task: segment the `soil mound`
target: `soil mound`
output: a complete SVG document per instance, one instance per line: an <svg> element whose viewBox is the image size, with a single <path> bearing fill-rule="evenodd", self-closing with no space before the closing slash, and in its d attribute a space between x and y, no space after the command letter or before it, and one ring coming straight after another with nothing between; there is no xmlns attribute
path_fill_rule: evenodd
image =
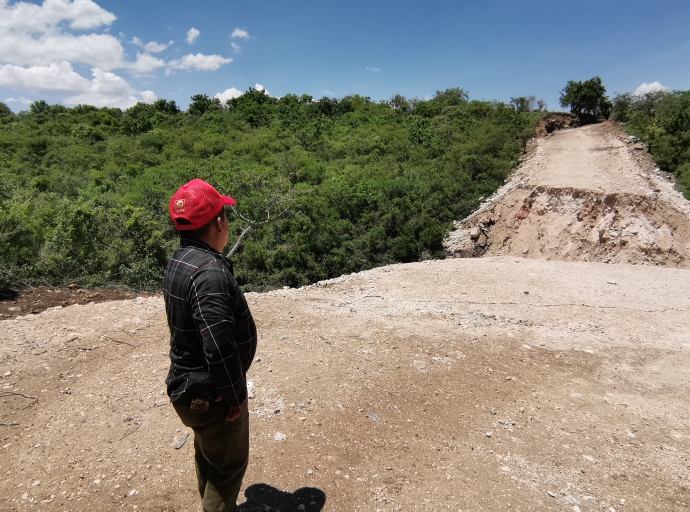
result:
<svg viewBox="0 0 690 512"><path fill-rule="evenodd" d="M445 240L448 254L455 257L474 257L488 255L506 255L555 260L664 265L678 267L690 267L690 219L687 202L673 188L673 184L657 169L645 169L637 154L643 149L635 145L630 148L610 126L595 126L565 132L537 141L525 163L501 190L474 214L456 225L458 229ZM559 158L552 156L562 152Z"/></svg>
<svg viewBox="0 0 690 512"><path fill-rule="evenodd" d="M580 126L579 118L574 114L562 113L557 114L553 114L543 117L538 123L534 131L534 136L538 138L543 137L555 131L567 128L574 128Z"/></svg>

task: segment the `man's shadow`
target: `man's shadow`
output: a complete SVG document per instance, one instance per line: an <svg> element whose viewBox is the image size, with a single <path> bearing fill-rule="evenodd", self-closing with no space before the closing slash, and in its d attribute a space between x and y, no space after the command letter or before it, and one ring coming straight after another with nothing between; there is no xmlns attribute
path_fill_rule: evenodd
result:
<svg viewBox="0 0 690 512"><path fill-rule="evenodd" d="M249 486L245 491L246 502L237 507L237 512L242 512L257 507L263 511L298 512L316 512L321 511L326 501L326 496L324 492L319 489L312 487L303 487L292 493L279 490L267 484L260 483Z"/></svg>

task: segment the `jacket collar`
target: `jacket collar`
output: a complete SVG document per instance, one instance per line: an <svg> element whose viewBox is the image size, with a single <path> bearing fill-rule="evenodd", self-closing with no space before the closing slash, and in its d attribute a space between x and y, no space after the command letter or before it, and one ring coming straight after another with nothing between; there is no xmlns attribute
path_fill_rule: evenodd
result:
<svg viewBox="0 0 690 512"><path fill-rule="evenodd" d="M180 241L180 247L186 248L189 247L194 247L202 249L210 252L220 256L221 260L225 262L229 266L230 272L234 274L234 265L231 259L222 254L217 251L212 247L205 243L201 241L193 239L186 239L182 238Z"/></svg>

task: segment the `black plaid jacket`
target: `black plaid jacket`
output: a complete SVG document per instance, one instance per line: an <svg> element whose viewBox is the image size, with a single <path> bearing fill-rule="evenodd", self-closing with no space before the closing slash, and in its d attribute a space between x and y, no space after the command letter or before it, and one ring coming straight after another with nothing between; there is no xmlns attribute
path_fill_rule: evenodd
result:
<svg viewBox="0 0 690 512"><path fill-rule="evenodd" d="M233 276L232 262L203 242L182 239L180 246L173 254L168 264L163 281L163 291L168 322L171 334L170 349L171 366L166 381L168 394L172 402L193 397L211 398L219 395L230 406L237 406L247 398L246 374L255 355L257 340L256 326L245 299Z"/></svg>

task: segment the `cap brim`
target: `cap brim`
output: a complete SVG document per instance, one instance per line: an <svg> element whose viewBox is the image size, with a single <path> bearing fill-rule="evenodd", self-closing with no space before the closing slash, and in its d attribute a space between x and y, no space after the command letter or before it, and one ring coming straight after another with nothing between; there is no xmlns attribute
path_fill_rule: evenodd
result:
<svg viewBox="0 0 690 512"><path fill-rule="evenodd" d="M221 194L221 196L223 200L223 204L228 206L232 206L237 204L236 200L229 196L222 196Z"/></svg>

